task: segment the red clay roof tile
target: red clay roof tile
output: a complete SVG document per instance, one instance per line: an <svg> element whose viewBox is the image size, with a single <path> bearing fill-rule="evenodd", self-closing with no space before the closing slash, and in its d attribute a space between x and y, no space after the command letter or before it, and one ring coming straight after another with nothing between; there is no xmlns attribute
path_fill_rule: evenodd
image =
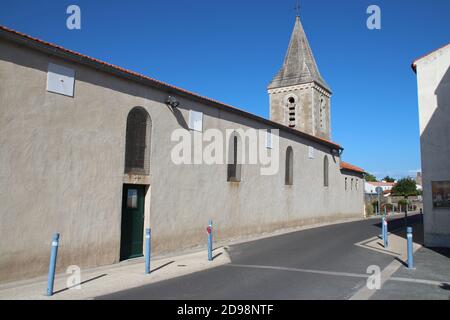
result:
<svg viewBox="0 0 450 320"><path fill-rule="evenodd" d="M361 173L365 173L364 169L358 167L345 162L341 161L341 169L343 169L357 172Z"/></svg>

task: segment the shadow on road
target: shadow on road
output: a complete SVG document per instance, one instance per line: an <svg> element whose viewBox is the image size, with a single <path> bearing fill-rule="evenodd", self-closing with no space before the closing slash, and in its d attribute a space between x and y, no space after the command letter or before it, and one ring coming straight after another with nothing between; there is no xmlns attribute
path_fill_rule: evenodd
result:
<svg viewBox="0 0 450 320"><path fill-rule="evenodd" d="M151 269L151 273L155 273L154 272L163 268L175 262L176 261L170 261L166 263L152 270Z"/></svg>
<svg viewBox="0 0 450 320"><path fill-rule="evenodd" d="M223 252L219 253L213 256L212 259L213 260L214 260L218 257L222 255L222 253Z"/></svg>
<svg viewBox="0 0 450 320"><path fill-rule="evenodd" d="M73 285L60 290L56 291L52 294L55 294L53 295L61 293L78 286L84 284L98 279L104 277L108 275L106 274L102 274L98 276L92 278Z"/></svg>
<svg viewBox="0 0 450 320"><path fill-rule="evenodd" d="M388 229L389 233L394 234L405 239L406 241L406 227L410 225L413 229L413 241L418 244L423 245L424 241L423 232L423 214L413 213L409 213L407 218L401 216L397 216L393 217L388 215L387 219L388 223ZM381 229L382 225L381 224L381 215L379 221L373 225Z"/></svg>
<svg viewBox="0 0 450 320"><path fill-rule="evenodd" d="M431 247L427 247L427 249L431 250L439 254L448 258L450 258L450 248Z"/></svg>
<svg viewBox="0 0 450 320"><path fill-rule="evenodd" d="M423 218L423 214L419 214L415 213L415 214L408 215L407 220L403 217L399 216L395 217L388 217L388 226L389 232L405 239L406 241L406 226L410 226L413 227L413 241L421 245L426 248L435 252L445 257L450 258L450 248L432 247L426 247L424 244L424 235ZM381 215L380 217L380 222L373 225L381 229Z"/></svg>

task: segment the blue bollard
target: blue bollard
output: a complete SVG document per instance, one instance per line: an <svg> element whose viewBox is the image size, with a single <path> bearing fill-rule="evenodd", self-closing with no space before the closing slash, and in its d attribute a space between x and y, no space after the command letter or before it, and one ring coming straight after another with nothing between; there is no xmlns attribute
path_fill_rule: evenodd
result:
<svg viewBox="0 0 450 320"><path fill-rule="evenodd" d="M407 259L408 267L409 269L413 269L413 242L412 227L407 227Z"/></svg>
<svg viewBox="0 0 450 320"><path fill-rule="evenodd" d="M385 217L383 222L384 224L384 247L387 248L388 246L388 227L387 218Z"/></svg>
<svg viewBox="0 0 450 320"><path fill-rule="evenodd" d="M150 263L151 245L151 230L150 228L146 228L146 233L145 237L146 241L146 245L145 262L145 274L150 274Z"/></svg>
<svg viewBox="0 0 450 320"><path fill-rule="evenodd" d="M208 237L208 260L211 261L213 260L212 255L212 241L213 243L212 234L212 220L209 220L209 225L207 229Z"/></svg>
<svg viewBox="0 0 450 320"><path fill-rule="evenodd" d="M51 255L50 260L48 277L47 294L48 296L52 296L53 292L55 273L57 256L59 241L60 234L56 232L53 236L51 246Z"/></svg>

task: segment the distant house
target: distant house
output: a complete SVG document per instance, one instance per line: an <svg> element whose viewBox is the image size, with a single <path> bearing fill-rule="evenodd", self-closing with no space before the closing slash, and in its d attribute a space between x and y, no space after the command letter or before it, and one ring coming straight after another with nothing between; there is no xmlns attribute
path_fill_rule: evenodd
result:
<svg viewBox="0 0 450 320"><path fill-rule="evenodd" d="M366 181L364 186L365 194L374 195L376 195L377 194L376 189L377 187L381 187L383 191L383 194L385 191L389 191L394 187L395 183L396 182L384 182L386 181L378 182L368 182Z"/></svg>

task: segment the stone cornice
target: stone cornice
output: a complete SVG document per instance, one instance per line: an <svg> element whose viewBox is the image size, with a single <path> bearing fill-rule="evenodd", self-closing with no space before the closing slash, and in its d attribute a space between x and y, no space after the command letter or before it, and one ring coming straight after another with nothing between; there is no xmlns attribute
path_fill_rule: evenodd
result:
<svg viewBox="0 0 450 320"><path fill-rule="evenodd" d="M298 90L302 90L307 89L312 87L312 83L306 83L308 84L304 84L292 86L277 88L273 89L269 89L268 92L270 94L274 94L278 93L289 92Z"/></svg>
<svg viewBox="0 0 450 320"><path fill-rule="evenodd" d="M331 93L319 84L315 82L311 82L309 83L301 84L293 86L281 87L280 88L268 89L269 96L270 94L274 94L288 92L307 89L310 88L316 89L318 91L329 98L331 97Z"/></svg>

